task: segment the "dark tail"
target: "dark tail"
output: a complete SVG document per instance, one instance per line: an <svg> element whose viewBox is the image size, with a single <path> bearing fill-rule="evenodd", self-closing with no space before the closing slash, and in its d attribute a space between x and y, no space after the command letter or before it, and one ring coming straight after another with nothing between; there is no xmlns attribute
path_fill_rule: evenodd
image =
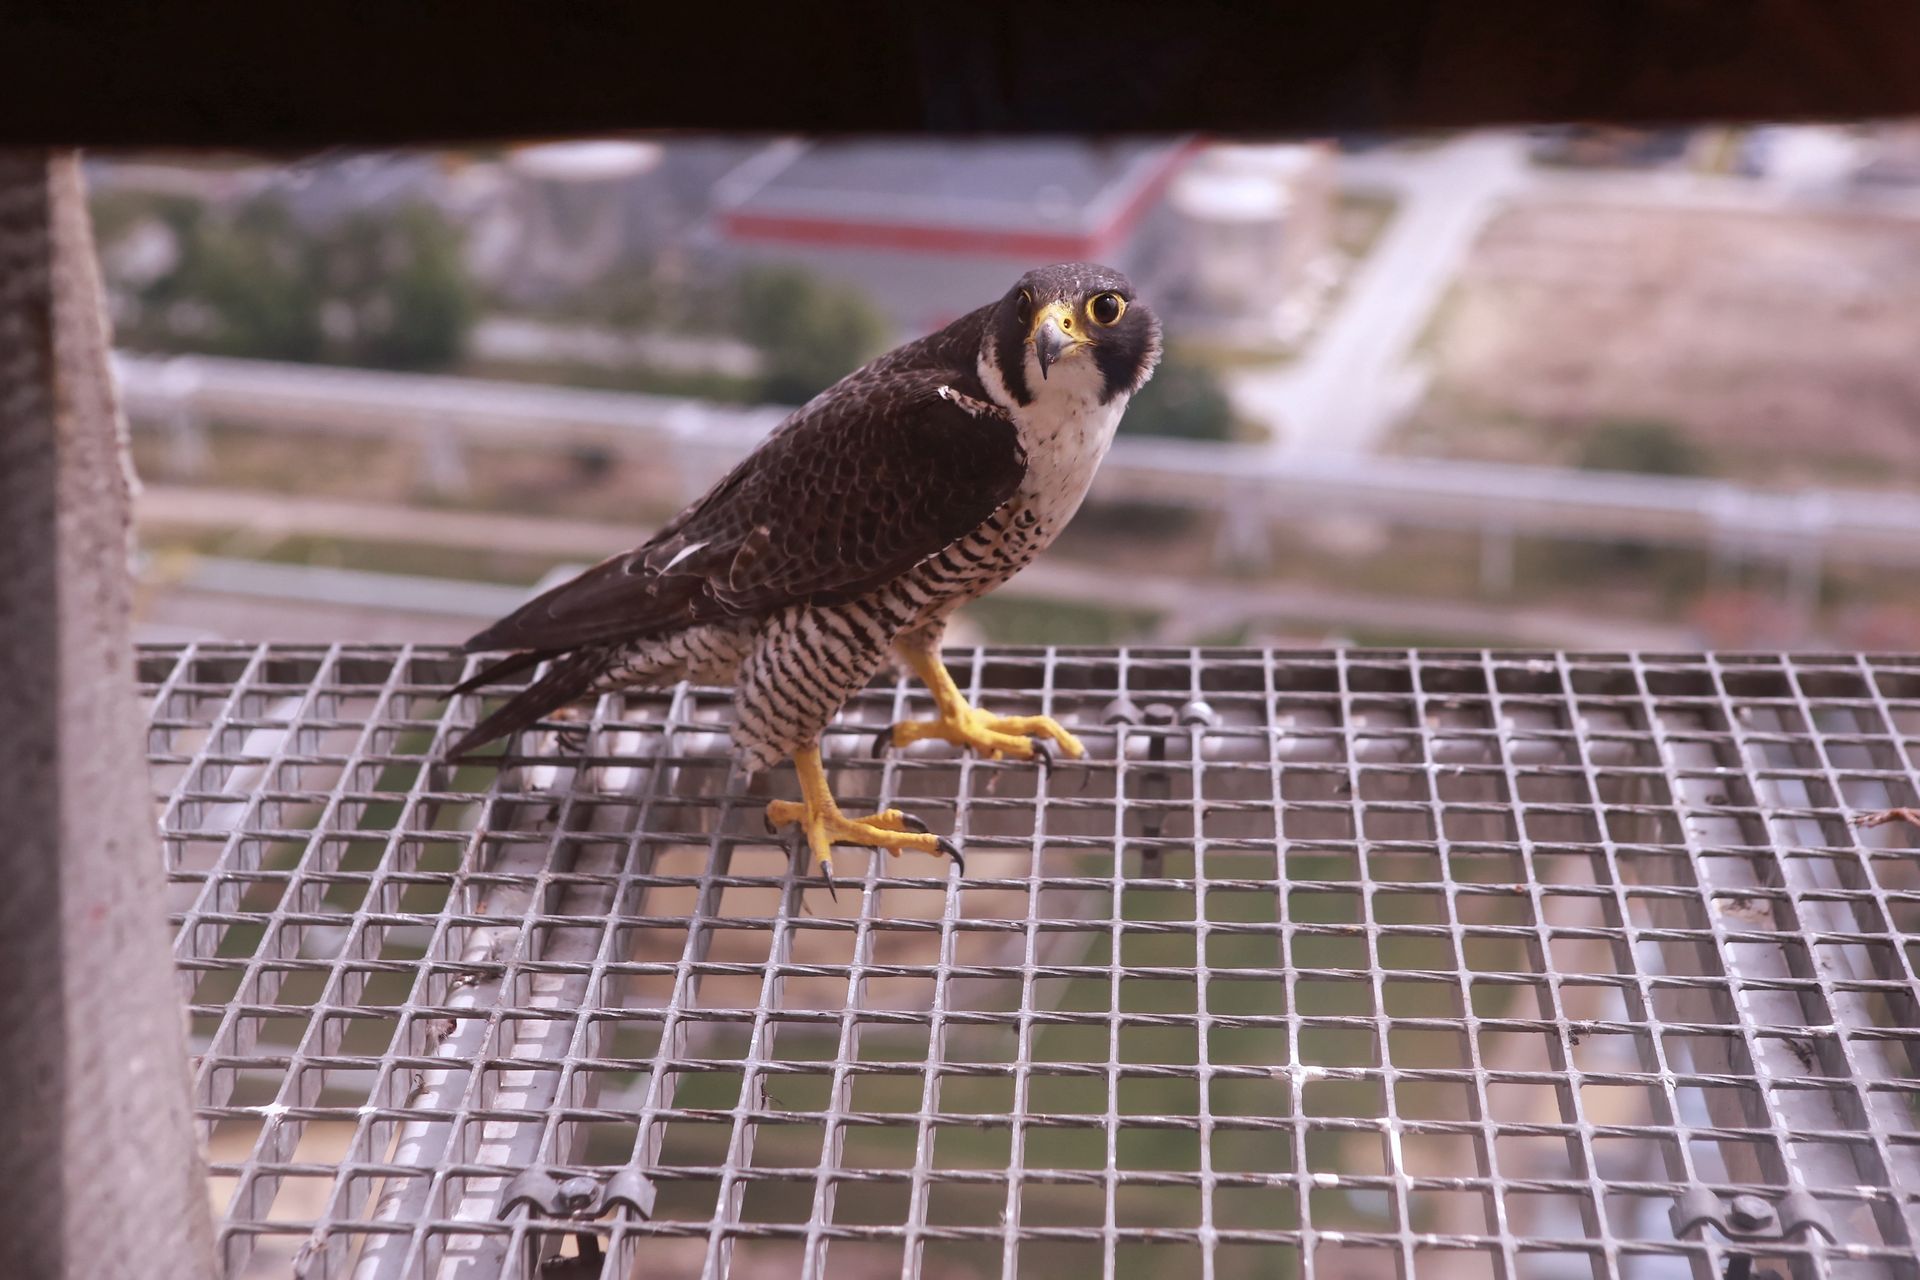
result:
<svg viewBox="0 0 1920 1280"><path fill-rule="evenodd" d="M587 693L600 667L593 653L579 653L557 660L539 680L518 693L460 738L446 753L445 759L455 762L483 745L527 727ZM492 679L537 665L543 655L523 654L505 659L455 687L450 695L468 692Z"/></svg>
<svg viewBox="0 0 1920 1280"><path fill-rule="evenodd" d="M479 672L454 686L446 696L451 697L470 692L500 679L534 667L541 661L550 656L551 652L523 652L513 654L506 658L483 667Z"/></svg>

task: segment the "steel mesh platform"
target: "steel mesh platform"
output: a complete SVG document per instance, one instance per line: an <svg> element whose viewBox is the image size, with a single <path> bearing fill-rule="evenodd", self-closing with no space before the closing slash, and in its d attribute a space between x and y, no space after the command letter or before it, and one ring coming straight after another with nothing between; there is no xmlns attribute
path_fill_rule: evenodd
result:
<svg viewBox="0 0 1920 1280"><path fill-rule="evenodd" d="M513 768L433 763L481 700L440 701L468 660L438 648L201 646L142 650L151 754L224 1258L233 1276L915 1276L1492 1277L1920 1277L1920 830L1850 827L1850 815L1920 800L1920 657L1205 650L992 650L949 655L962 688L995 711L1049 711L1084 735L1090 758L1040 769L955 757L938 744L872 759L873 731L931 706L919 687L890 678L857 698L825 745L843 804L897 803L964 842L967 878L935 859L840 852L837 902L763 828L764 799L794 793L790 769L749 785L726 750L727 693L697 687L600 700L578 766L546 731L523 739Z"/></svg>

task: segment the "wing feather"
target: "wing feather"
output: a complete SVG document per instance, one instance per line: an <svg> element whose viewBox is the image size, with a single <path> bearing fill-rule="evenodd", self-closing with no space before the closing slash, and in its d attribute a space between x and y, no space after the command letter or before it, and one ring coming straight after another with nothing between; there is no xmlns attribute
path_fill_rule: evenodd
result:
<svg viewBox="0 0 1920 1280"><path fill-rule="evenodd" d="M988 402L953 389L953 375L881 362L854 375L797 412L715 487L639 548L615 556L550 590L466 642L469 650L529 650L545 653L643 637L691 625L758 616L797 601L831 603L871 591L968 534L1013 495L1025 473L1026 458L1011 420Z"/></svg>

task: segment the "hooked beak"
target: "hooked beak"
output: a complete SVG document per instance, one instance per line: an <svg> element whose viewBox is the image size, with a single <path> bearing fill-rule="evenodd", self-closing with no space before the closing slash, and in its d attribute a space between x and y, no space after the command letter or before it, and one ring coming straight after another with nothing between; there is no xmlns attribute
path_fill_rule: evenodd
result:
<svg viewBox="0 0 1920 1280"><path fill-rule="evenodd" d="M1042 377L1046 378L1051 365L1079 342L1068 332L1073 322L1071 313L1064 304L1054 303L1045 308L1036 318L1036 323L1030 340L1034 348Z"/></svg>

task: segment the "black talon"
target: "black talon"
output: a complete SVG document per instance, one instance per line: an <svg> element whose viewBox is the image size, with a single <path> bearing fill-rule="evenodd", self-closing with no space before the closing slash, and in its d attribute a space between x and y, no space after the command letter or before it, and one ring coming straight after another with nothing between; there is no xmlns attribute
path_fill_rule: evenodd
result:
<svg viewBox="0 0 1920 1280"><path fill-rule="evenodd" d="M947 838L937 836L936 845L939 851L949 856L959 870L962 877L966 875L964 858L957 845Z"/></svg>
<svg viewBox="0 0 1920 1280"><path fill-rule="evenodd" d="M1034 760L1044 772L1050 773L1055 762L1051 746L1046 740L1034 738L1029 740L1032 747Z"/></svg>
<svg viewBox="0 0 1920 1280"><path fill-rule="evenodd" d="M881 758L892 745L893 726L889 725L879 730L876 734L870 752L872 758Z"/></svg>
<svg viewBox="0 0 1920 1280"><path fill-rule="evenodd" d="M821 871L830 899L837 903L837 892L831 870L831 863L822 861L821 866Z"/></svg>
<svg viewBox="0 0 1920 1280"><path fill-rule="evenodd" d="M916 816L911 814L901 814L901 823L909 830L919 834L931 834L931 829L927 824Z"/></svg>

